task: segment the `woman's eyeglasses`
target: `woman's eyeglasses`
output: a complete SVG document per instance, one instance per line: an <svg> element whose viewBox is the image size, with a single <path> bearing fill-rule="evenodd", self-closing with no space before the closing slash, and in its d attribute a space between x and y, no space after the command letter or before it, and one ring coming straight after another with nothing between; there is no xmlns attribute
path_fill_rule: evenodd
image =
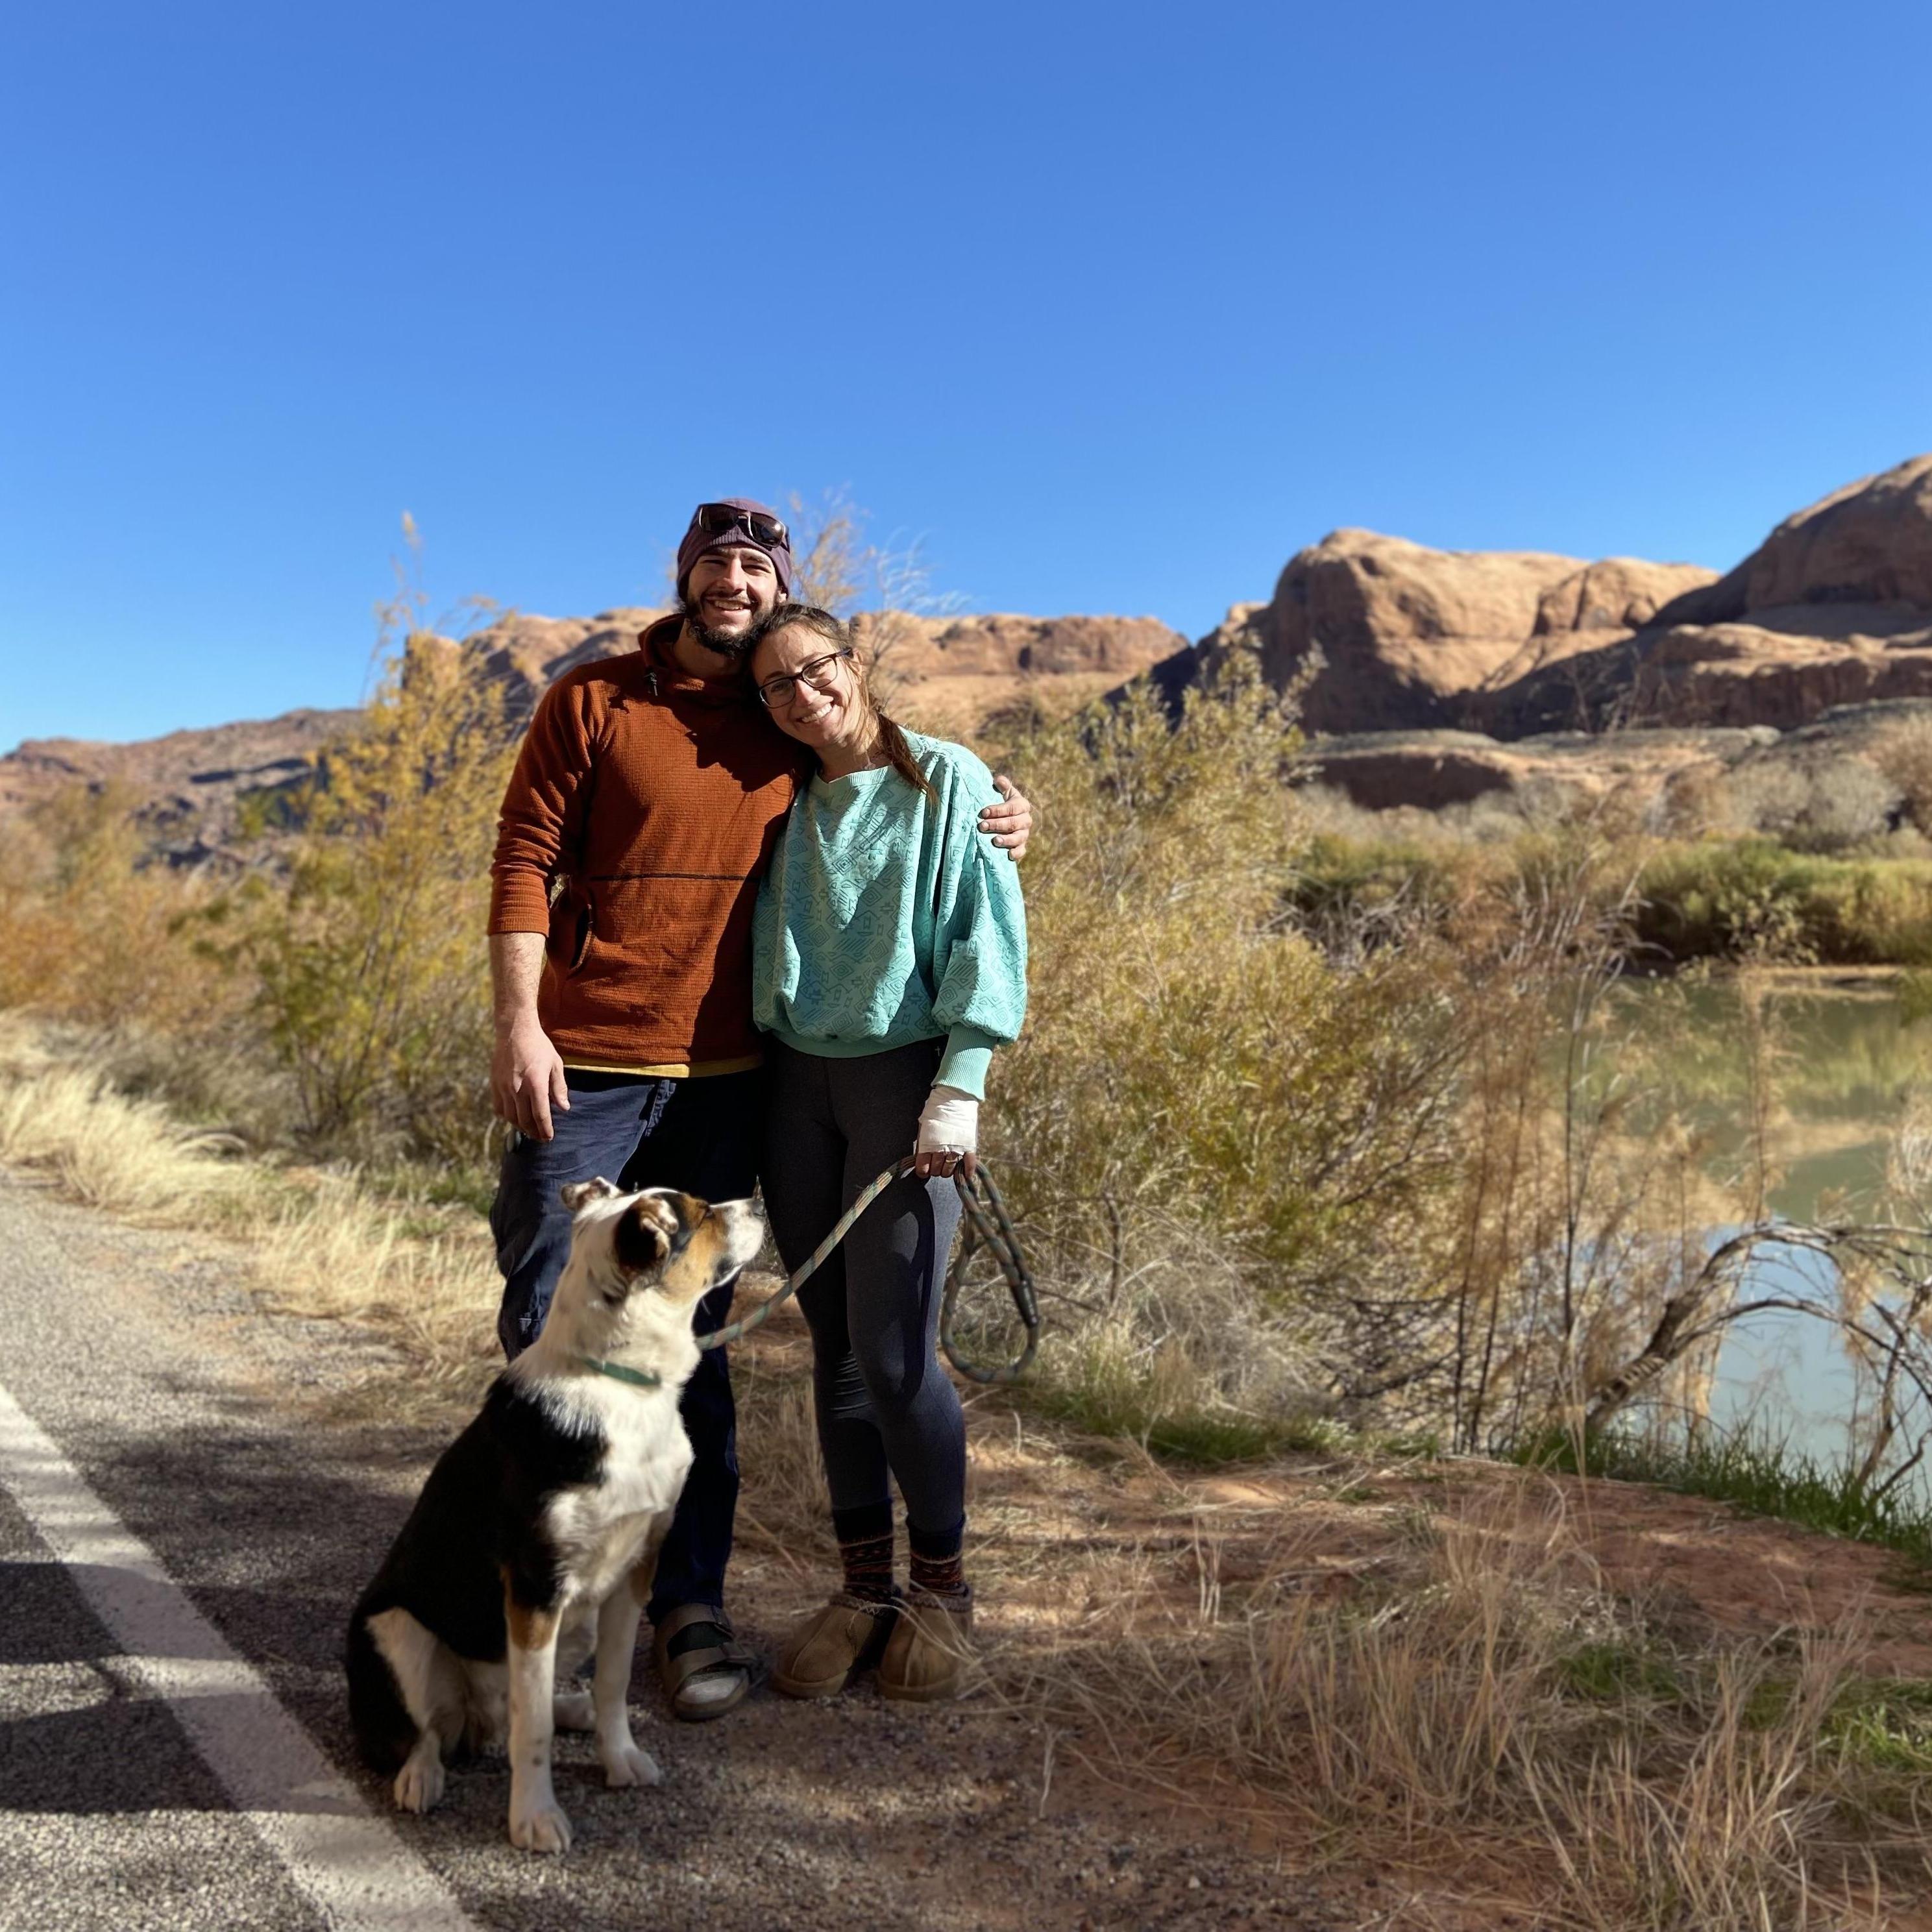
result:
<svg viewBox="0 0 1932 1932"><path fill-rule="evenodd" d="M768 710L789 705L801 681L818 691L830 690L836 682L839 662L854 656L851 648L848 647L806 662L794 673L773 678L756 687L759 700Z"/></svg>
<svg viewBox="0 0 1932 1932"><path fill-rule="evenodd" d="M788 534L786 525L777 518L725 503L708 503L700 505L693 516L692 526L708 536L718 536L740 530L749 535L757 543L772 548L788 548Z"/></svg>

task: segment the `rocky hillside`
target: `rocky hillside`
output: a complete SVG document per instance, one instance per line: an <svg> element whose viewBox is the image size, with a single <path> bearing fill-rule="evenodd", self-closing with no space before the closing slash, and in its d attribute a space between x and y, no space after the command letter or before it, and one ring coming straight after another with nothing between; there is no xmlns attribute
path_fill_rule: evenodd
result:
<svg viewBox="0 0 1932 1932"><path fill-rule="evenodd" d="M1164 686L1184 686L1238 635L1255 640L1276 682L1301 686L1304 721L1312 732L1337 734L1460 728L1504 740L1612 726L1799 728L1834 706L1932 695L1932 454L1842 488L1781 523L1758 549L1724 578L1693 566L1615 558L1593 562L1535 552L1444 552L1367 531L1341 530L1288 560L1267 604L1234 605L1217 631L1160 669Z"/></svg>
<svg viewBox="0 0 1932 1932"><path fill-rule="evenodd" d="M302 710L270 719L176 732L154 740L118 745L74 740L28 740L0 758L0 823L76 780L123 794L161 853L176 864L241 863L244 818L273 822L278 799L305 781L328 742L353 725L356 711ZM1086 616L1042 618L1000 614L930 619L896 613L860 620L861 634L885 650L898 706L910 722L970 732L980 719L1028 688L1072 703L1093 696L1186 648L1184 638L1154 620ZM636 649L638 634L662 610L623 606L582 619L509 615L464 642L505 688L509 713L520 726L550 682L580 664Z"/></svg>
<svg viewBox="0 0 1932 1932"><path fill-rule="evenodd" d="M244 800L272 820L280 799L307 780L325 746L354 724L356 710L303 709L265 721L243 721L124 745L64 738L28 740L0 759L0 825L77 781L124 798L159 849L174 862L190 866L219 859L234 848L240 833Z"/></svg>

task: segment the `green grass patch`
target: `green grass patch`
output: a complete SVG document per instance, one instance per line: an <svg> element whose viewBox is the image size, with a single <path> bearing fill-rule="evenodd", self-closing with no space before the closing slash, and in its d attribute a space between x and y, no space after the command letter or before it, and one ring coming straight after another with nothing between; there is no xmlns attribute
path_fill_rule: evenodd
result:
<svg viewBox="0 0 1932 1932"><path fill-rule="evenodd" d="M1727 1502L1751 1514L1786 1521L1810 1529L1898 1551L1916 1564L1932 1569L1932 1504L1903 1488L1882 1495L1861 1481L1851 1464L1826 1464L1760 1430L1744 1430L1726 1434L1709 1430L1681 1442L1660 1442L1628 1432L1609 1431L1590 1441L1583 1455L1572 1436L1549 1436L1519 1448L1514 1460L1570 1473L1651 1484L1678 1492Z"/></svg>
<svg viewBox="0 0 1932 1932"><path fill-rule="evenodd" d="M1669 848L1646 865L1640 877L1634 936L1640 946L1678 962L1699 958L1768 958L1838 964L1932 964L1932 861L1916 858L1828 856L1793 851L1770 839L1755 837L1688 843Z"/></svg>
<svg viewBox="0 0 1932 1932"><path fill-rule="evenodd" d="M1673 1701L1684 1689L1677 1672L1664 1658L1640 1646L1607 1640L1587 1642L1564 1655L1559 1662L1560 1687L1567 1695L1592 1702L1622 1703L1636 1698Z"/></svg>
<svg viewBox="0 0 1932 1932"><path fill-rule="evenodd" d="M1192 1406L1168 1410L1150 1409L1144 1390L1119 1385L1108 1380L1092 1384L1023 1385L1025 1402L1037 1412L1094 1436L1136 1442L1160 1459L1198 1468L1259 1461L1287 1452L1333 1450L1340 1439L1340 1431L1318 1418L1261 1417L1228 1408Z"/></svg>
<svg viewBox="0 0 1932 1932"><path fill-rule="evenodd" d="M1767 836L1671 842L1653 850L1640 871L1630 934L1637 958L1678 965L1698 960L1772 960L1844 965L1895 964L1932 969L1932 860L1874 854L1844 856L1797 851ZM1512 874L1533 879L1544 848L1528 832L1505 847L1474 847L1405 838L1367 839L1328 832L1313 838L1298 862L1286 896L1288 908L1305 928L1316 932L1401 908L1405 917L1430 924L1476 892ZM1622 869L1610 866L1605 878L1622 880Z"/></svg>
<svg viewBox="0 0 1932 1932"><path fill-rule="evenodd" d="M1834 1703L1825 1729L1827 1738L1856 1763L1873 1770L1920 1776L1932 1772L1932 1682L1918 1679L1879 1679L1860 1678L1848 1682Z"/></svg>

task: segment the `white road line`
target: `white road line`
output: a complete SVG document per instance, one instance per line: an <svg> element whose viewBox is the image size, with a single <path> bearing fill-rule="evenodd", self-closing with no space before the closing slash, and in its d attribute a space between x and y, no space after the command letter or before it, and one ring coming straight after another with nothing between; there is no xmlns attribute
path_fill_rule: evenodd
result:
<svg viewBox="0 0 1932 1932"><path fill-rule="evenodd" d="M275 1699L268 1685L170 1581L150 1551L117 1520L44 1432L0 1388L0 1478L38 1533L69 1570L80 1592L128 1654L115 1662L167 1703L230 1796L334 1932L478 1932L443 1884L375 1814Z"/></svg>

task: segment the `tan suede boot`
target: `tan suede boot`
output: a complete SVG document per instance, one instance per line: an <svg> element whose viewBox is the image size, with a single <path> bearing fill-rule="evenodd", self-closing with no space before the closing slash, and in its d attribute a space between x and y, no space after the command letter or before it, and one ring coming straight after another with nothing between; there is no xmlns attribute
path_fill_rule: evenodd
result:
<svg viewBox="0 0 1932 1932"><path fill-rule="evenodd" d="M857 1672L877 1659L901 1606L896 1600L880 1602L841 1592L803 1620L790 1634L782 1649L770 1678L773 1688L789 1697L822 1700L838 1696Z"/></svg>
<svg viewBox="0 0 1932 1932"><path fill-rule="evenodd" d="M878 1672L880 1690L887 1699L922 1702L949 1700L958 1694L975 1655L971 1641L973 1603L970 1594L959 1600L915 1589L909 1593L886 1644Z"/></svg>

